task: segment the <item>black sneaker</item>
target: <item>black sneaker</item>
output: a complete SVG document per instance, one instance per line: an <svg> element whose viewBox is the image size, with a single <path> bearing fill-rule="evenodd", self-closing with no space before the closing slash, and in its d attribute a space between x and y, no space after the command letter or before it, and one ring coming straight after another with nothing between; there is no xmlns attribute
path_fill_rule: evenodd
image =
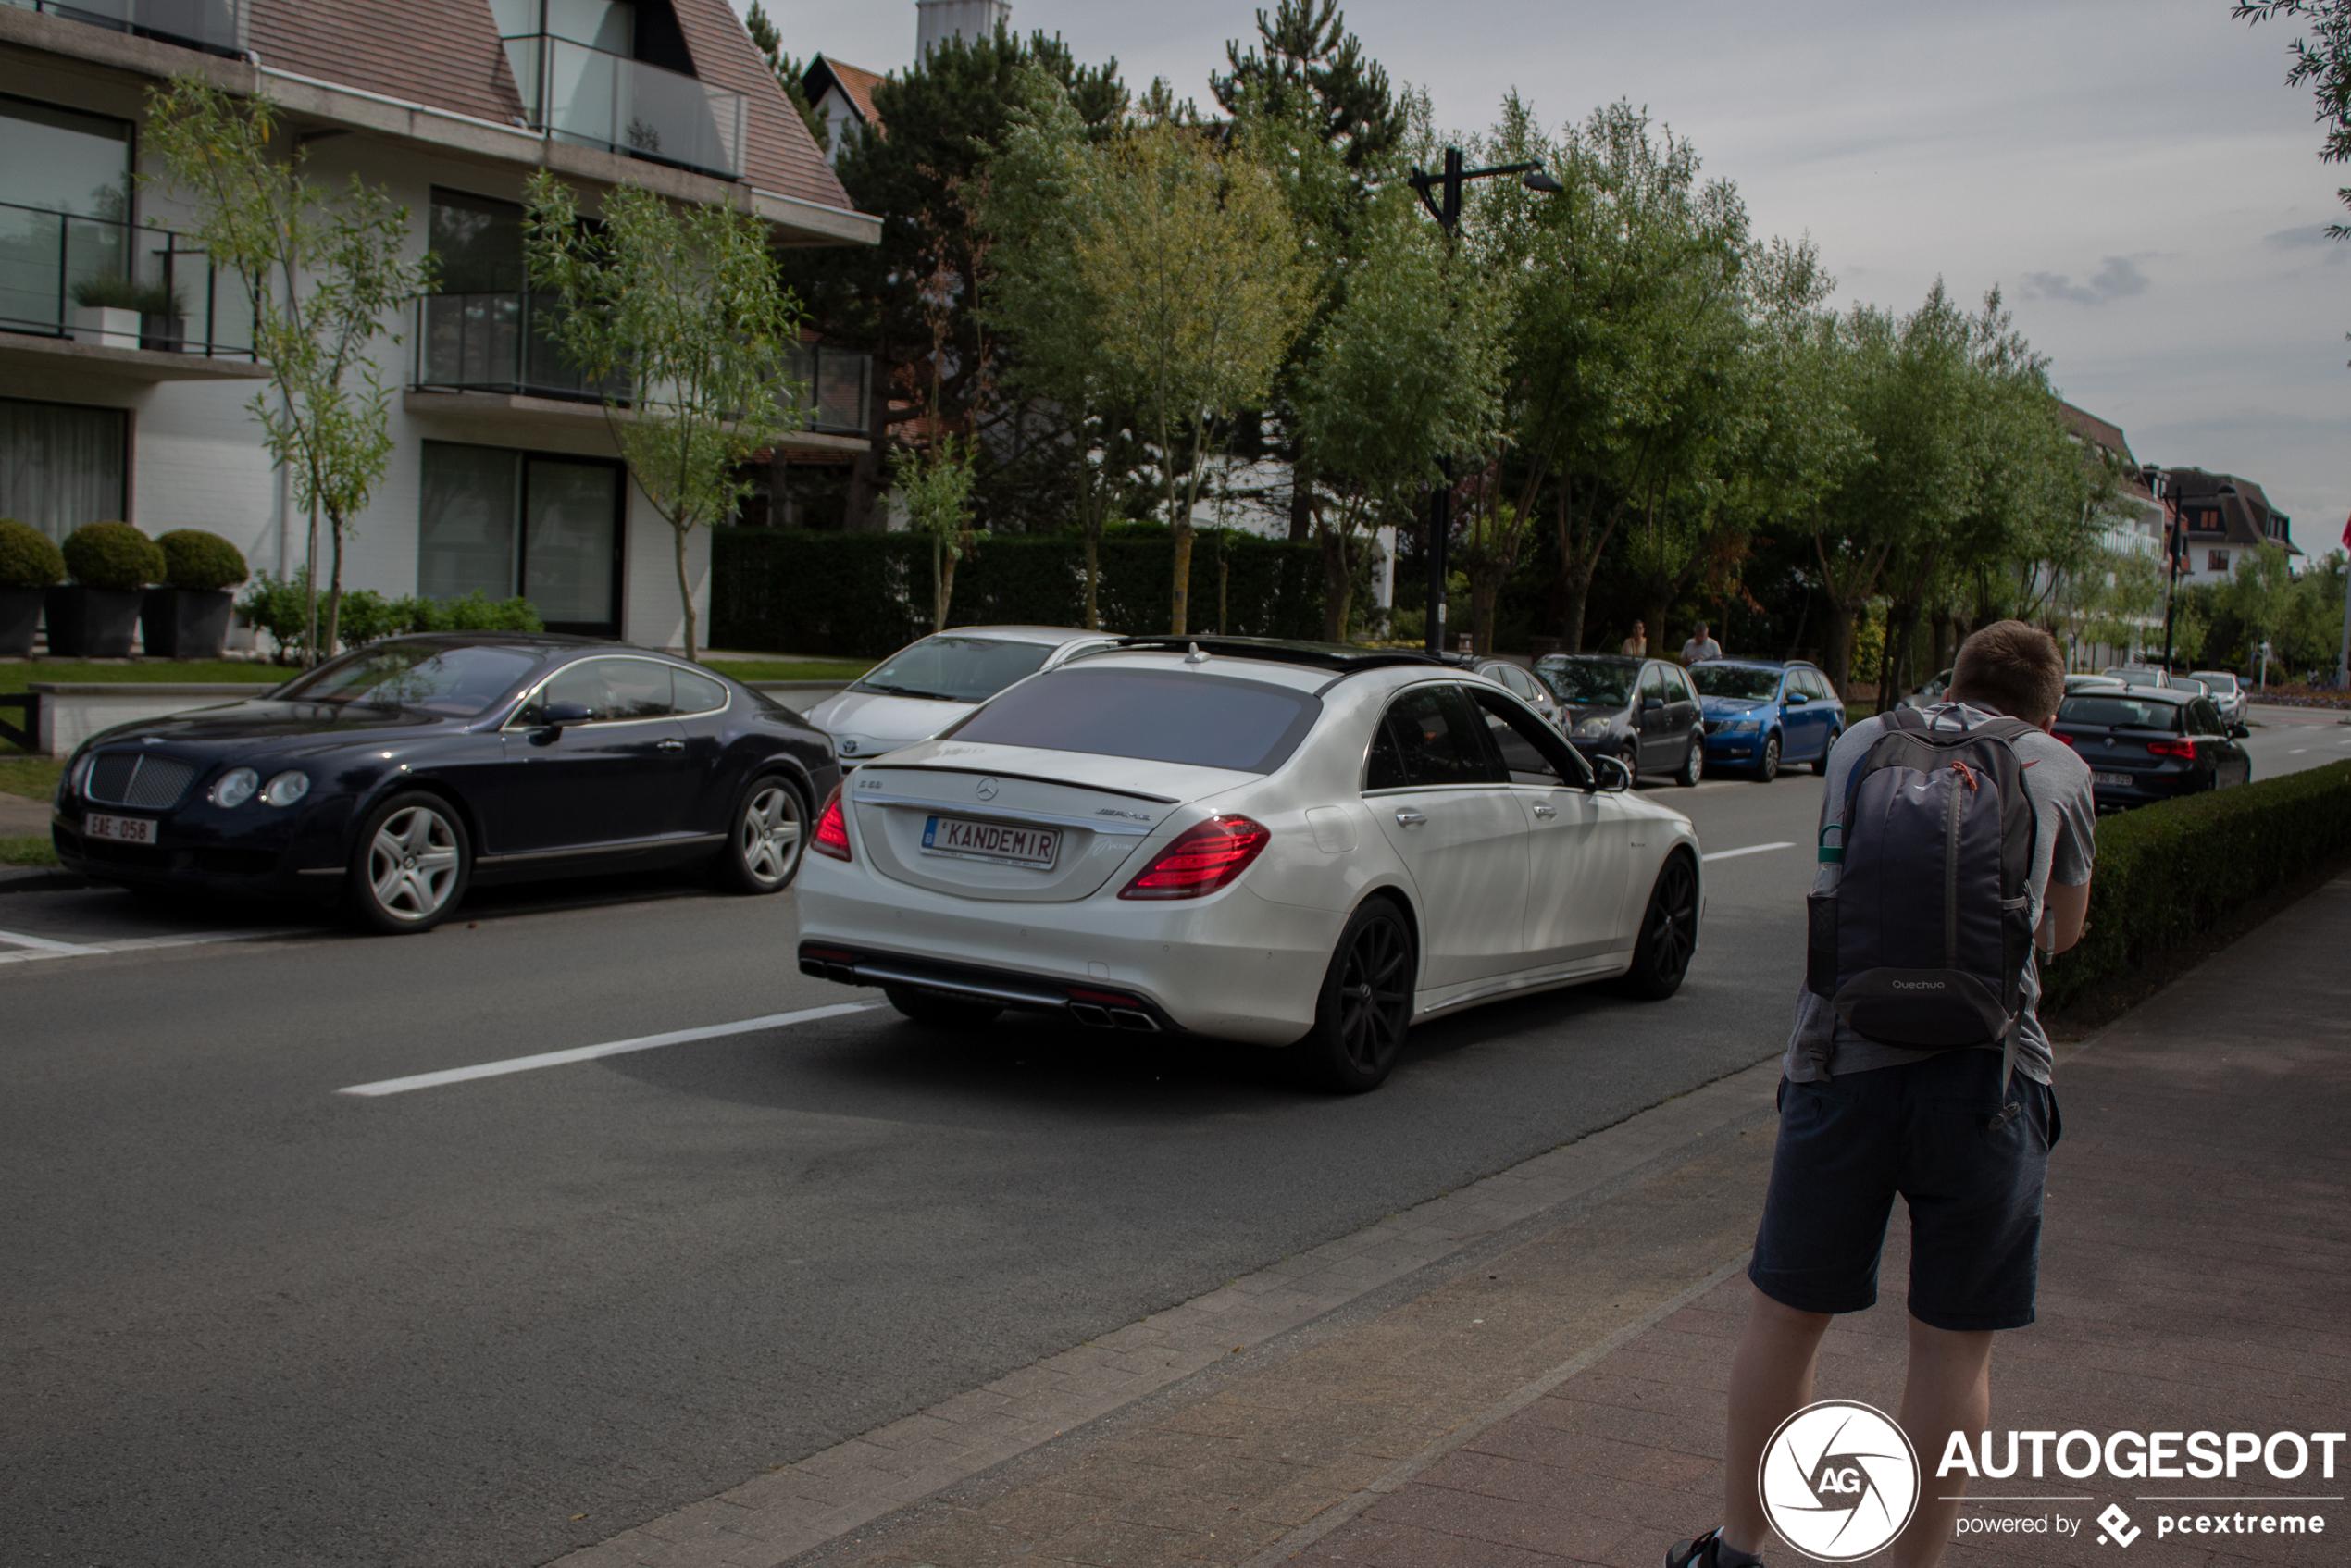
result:
<svg viewBox="0 0 2351 1568"><path fill-rule="evenodd" d="M1723 1568L1719 1527L1698 1538L1678 1543L1665 1553L1662 1568ZM1760 1565L1760 1558L1746 1558L1747 1564Z"/></svg>

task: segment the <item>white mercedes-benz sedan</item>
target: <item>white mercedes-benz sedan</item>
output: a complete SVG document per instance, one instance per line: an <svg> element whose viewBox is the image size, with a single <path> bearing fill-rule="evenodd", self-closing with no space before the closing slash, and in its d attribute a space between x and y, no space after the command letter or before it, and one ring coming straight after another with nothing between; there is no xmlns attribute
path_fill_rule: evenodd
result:
<svg viewBox="0 0 2351 1568"><path fill-rule="evenodd" d="M909 1018L975 1027L1009 1009L1061 1014L1095 1028L1187 1032L1299 1050L1322 1080L1350 1092L1374 1089L1391 1072L1411 1023L1502 997L1609 977L1644 999L1673 994L1696 949L1702 904L1698 841L1685 815L1629 792L1630 778L1612 757L1591 764L1513 693L1460 668L1410 653L1205 637L1132 639L1016 682L947 732L857 770L821 811L800 878L801 969L845 984L877 987Z"/></svg>
<svg viewBox="0 0 2351 1568"><path fill-rule="evenodd" d="M1012 683L1082 653L1112 646L1121 640L1113 633L1034 626L961 627L921 639L896 653L838 694L810 707L803 716L832 736L844 767L851 769L906 744L937 735Z"/></svg>

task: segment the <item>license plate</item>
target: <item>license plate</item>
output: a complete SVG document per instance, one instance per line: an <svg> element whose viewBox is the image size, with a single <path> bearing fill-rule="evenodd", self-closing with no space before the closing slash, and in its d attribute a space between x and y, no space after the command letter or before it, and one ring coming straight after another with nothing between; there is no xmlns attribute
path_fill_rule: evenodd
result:
<svg viewBox="0 0 2351 1568"><path fill-rule="evenodd" d="M1054 865L1061 837L1060 830L1021 827L933 815L927 820L921 843L925 852L1045 868Z"/></svg>
<svg viewBox="0 0 2351 1568"><path fill-rule="evenodd" d="M84 833L85 838L127 843L152 844L155 842L157 822L154 819L132 818L93 814L85 817Z"/></svg>
<svg viewBox="0 0 2351 1568"><path fill-rule="evenodd" d="M2129 787L2135 782L2133 775L2123 773L2093 771L2093 785L2108 785Z"/></svg>

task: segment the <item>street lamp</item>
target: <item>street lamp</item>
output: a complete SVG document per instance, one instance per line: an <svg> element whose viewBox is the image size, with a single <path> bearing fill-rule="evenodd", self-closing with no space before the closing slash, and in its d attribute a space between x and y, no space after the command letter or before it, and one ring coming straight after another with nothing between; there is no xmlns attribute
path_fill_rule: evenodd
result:
<svg viewBox="0 0 2351 1568"><path fill-rule="evenodd" d="M1448 147L1441 174L1431 174L1415 167L1408 181L1445 233L1449 247L1458 234L1464 185L1475 180L1519 175L1525 189L1544 194L1565 194L1565 187L1536 160L1465 171L1461 148ZM1449 454L1440 460L1442 481L1433 492L1430 506L1429 577L1425 638L1427 652L1436 655L1444 653L1452 461Z"/></svg>

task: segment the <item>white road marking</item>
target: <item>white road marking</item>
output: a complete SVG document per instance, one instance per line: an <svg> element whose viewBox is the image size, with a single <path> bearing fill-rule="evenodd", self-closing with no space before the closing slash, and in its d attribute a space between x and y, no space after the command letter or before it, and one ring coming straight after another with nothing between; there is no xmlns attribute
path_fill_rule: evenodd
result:
<svg viewBox="0 0 2351 1568"><path fill-rule="evenodd" d="M578 1063L603 1057L765 1030L872 1010L883 1004L877 1002L839 1004L554 1052L347 1087L335 1092L362 1097L380 1097L472 1080Z"/></svg>
<svg viewBox="0 0 2351 1568"><path fill-rule="evenodd" d="M1730 850L1703 854L1700 859L1705 862L1711 862L1751 855L1797 846L1791 841L1779 841L1754 845Z"/></svg>
<svg viewBox="0 0 2351 1568"><path fill-rule="evenodd" d="M2310 749L2306 747L2291 749L2287 754L2291 755L2304 754Z"/></svg>
<svg viewBox="0 0 2351 1568"><path fill-rule="evenodd" d="M83 944L65 942L24 934L0 931L0 942L18 946L26 951L0 952L0 964L6 964L140 952L159 949L311 934L315 934L316 927L280 928L187 933Z"/></svg>

